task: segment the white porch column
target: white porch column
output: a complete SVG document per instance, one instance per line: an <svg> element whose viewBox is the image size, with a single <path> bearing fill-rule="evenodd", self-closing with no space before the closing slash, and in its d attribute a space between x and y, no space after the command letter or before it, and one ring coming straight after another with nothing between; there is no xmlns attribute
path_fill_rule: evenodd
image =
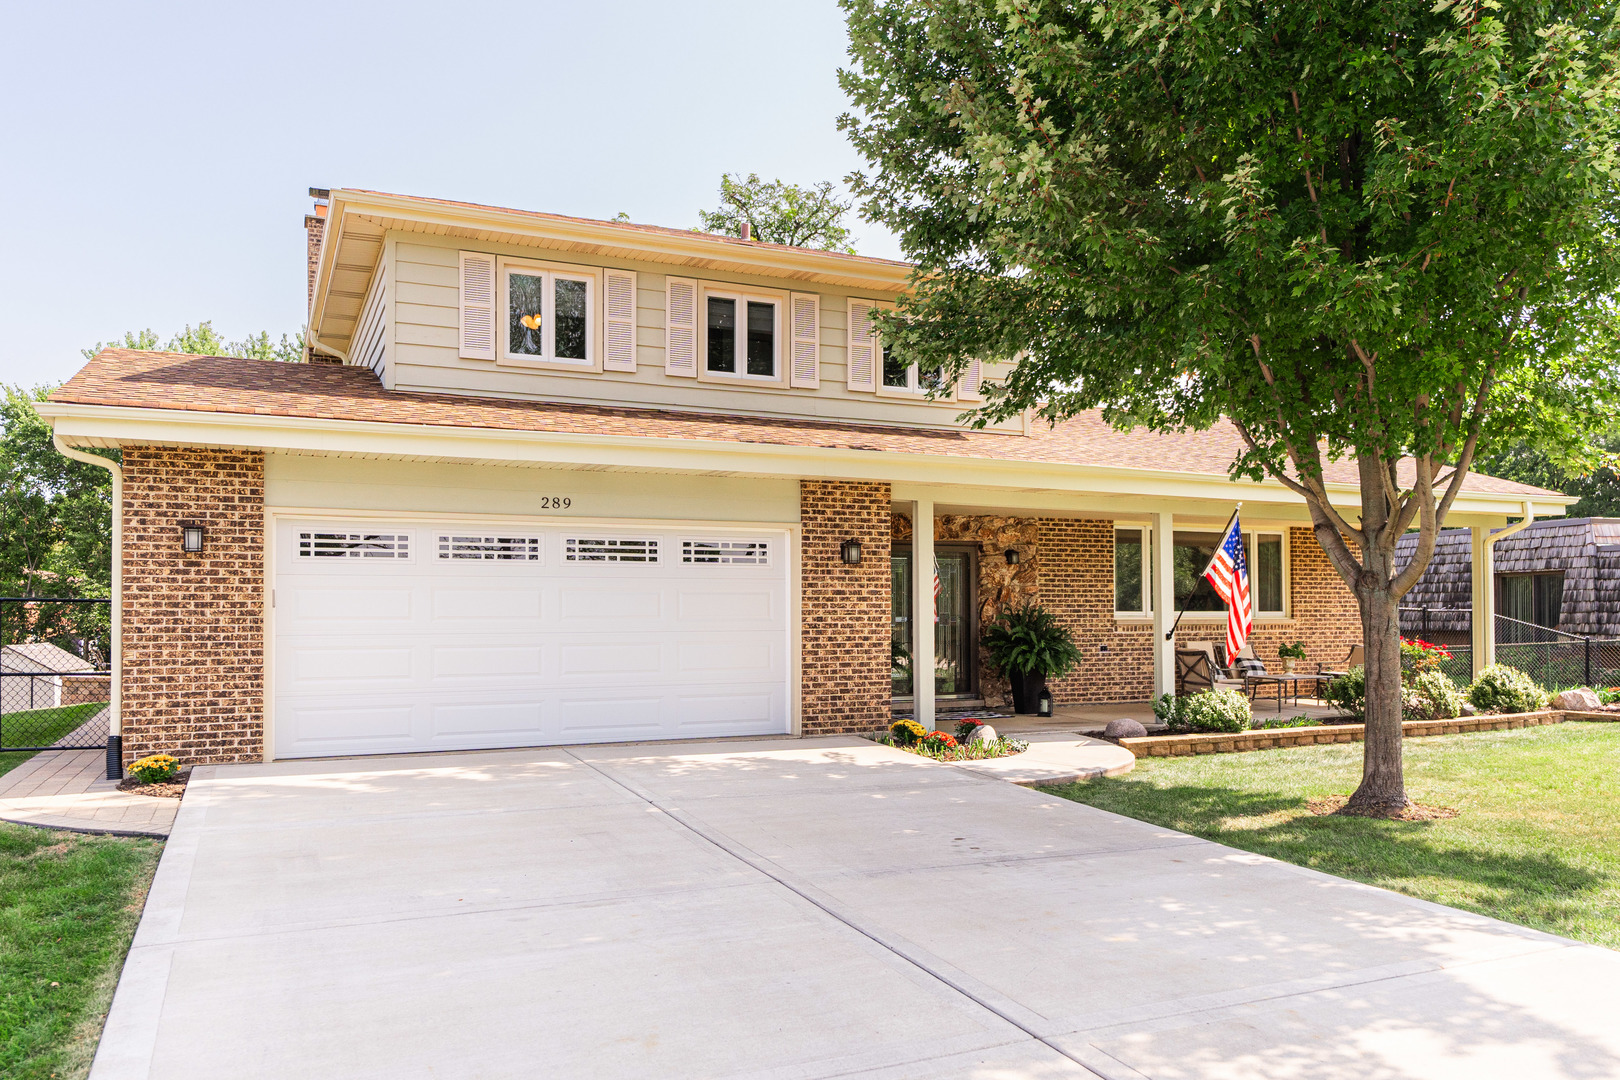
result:
<svg viewBox="0 0 1620 1080"><path fill-rule="evenodd" d="M1153 695L1156 700L1162 694L1175 694L1175 642L1166 638L1176 618L1174 591L1174 551L1173 544L1174 522L1172 512L1161 512L1152 514L1151 590L1153 611Z"/></svg>
<svg viewBox="0 0 1620 1080"><path fill-rule="evenodd" d="M1493 542L1490 527L1473 526L1472 531L1472 642L1472 670L1476 677L1482 669L1494 663L1494 618L1495 614Z"/></svg>
<svg viewBox="0 0 1620 1080"><path fill-rule="evenodd" d="M916 721L927 731L935 730L935 642L934 553L935 515L933 499L917 499L910 504L913 529L912 563L911 644L914 706Z"/></svg>

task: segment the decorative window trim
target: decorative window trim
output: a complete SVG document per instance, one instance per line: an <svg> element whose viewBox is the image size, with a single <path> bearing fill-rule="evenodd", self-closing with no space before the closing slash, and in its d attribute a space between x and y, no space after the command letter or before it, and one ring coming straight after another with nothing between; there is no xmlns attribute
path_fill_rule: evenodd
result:
<svg viewBox="0 0 1620 1080"><path fill-rule="evenodd" d="M733 386L749 386L767 388L787 388L788 351L785 338L789 331L788 313L790 300L790 292L701 280L698 284L696 303L697 335L696 365L698 381ZM737 335L737 373L711 372L707 368L708 345L707 303L710 297L736 300L739 305ZM748 301L772 303L774 308L773 357L773 375L769 377L743 374L746 363L746 305Z"/></svg>
<svg viewBox="0 0 1620 1080"><path fill-rule="evenodd" d="M1251 553L1256 550L1258 536L1277 537L1281 539L1282 562L1282 611L1261 611L1251 606L1251 616L1257 621L1285 621L1291 619L1292 604L1291 587L1292 567L1290 535L1287 527L1260 527L1242 530ZM1141 576L1143 592L1142 607L1139 611L1114 611L1114 620L1124 622L1147 622L1152 620L1151 563L1155 533L1150 526L1136 522L1119 520L1114 522L1114 532L1140 531L1142 538L1141 552L1144 563ZM1226 612L1202 611L1178 612L1182 618L1182 624L1218 621L1224 623L1227 617ZM1253 580L1255 571L1251 565L1251 605L1259 596Z"/></svg>
<svg viewBox="0 0 1620 1080"><path fill-rule="evenodd" d="M601 342L602 324L602 272L599 268L570 264L504 257L496 259L496 362L504 366L542 370L597 373L603 371ZM586 331L586 360L558 360L549 355L540 357L510 353L510 302L509 275L514 272L545 277L546 315L545 323L546 347L550 351L555 328L554 305L554 280L559 279L583 281L587 286L585 327Z"/></svg>
<svg viewBox="0 0 1620 1080"><path fill-rule="evenodd" d="M501 536L466 531L437 534L435 539L436 559L460 562L513 562L540 563L543 546L542 538L537 535Z"/></svg>
<svg viewBox="0 0 1620 1080"><path fill-rule="evenodd" d="M771 565L771 543L768 539L722 538L683 538L681 542L681 563L686 564L751 566L766 567Z"/></svg>
<svg viewBox="0 0 1620 1080"><path fill-rule="evenodd" d="M294 542L295 558L329 558L358 559L370 561L408 561L411 557L410 532L315 528L297 531Z"/></svg>
<svg viewBox="0 0 1620 1080"><path fill-rule="evenodd" d="M585 534L564 537L564 562L581 563L651 565L661 563L661 543L657 537L620 537L597 534Z"/></svg>

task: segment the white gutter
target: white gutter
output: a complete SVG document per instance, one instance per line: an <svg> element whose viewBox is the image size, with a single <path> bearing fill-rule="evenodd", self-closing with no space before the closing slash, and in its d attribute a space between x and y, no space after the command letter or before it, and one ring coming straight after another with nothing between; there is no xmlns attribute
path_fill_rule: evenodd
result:
<svg viewBox="0 0 1620 1080"><path fill-rule="evenodd" d="M71 459L108 469L112 481L111 625L111 634L109 728L106 756L107 779L114 780L123 777L121 735L122 659L121 624L122 620L122 547L123 473L119 464L106 458L88 453L66 444L60 435L53 433L53 443L58 452Z"/></svg>
<svg viewBox="0 0 1620 1080"><path fill-rule="evenodd" d="M1489 535L1491 544L1509 537L1521 531L1534 521L1534 503L1526 499L1522 504L1523 512L1521 520L1517 523L1508 526Z"/></svg>

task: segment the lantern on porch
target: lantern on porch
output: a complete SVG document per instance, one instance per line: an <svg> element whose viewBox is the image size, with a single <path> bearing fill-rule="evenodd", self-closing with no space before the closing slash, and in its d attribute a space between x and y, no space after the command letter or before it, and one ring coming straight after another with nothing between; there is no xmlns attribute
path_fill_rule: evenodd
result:
<svg viewBox="0 0 1620 1080"><path fill-rule="evenodd" d="M1051 717L1053 713L1053 699L1049 690L1043 686L1039 693L1037 701L1037 715L1043 717Z"/></svg>

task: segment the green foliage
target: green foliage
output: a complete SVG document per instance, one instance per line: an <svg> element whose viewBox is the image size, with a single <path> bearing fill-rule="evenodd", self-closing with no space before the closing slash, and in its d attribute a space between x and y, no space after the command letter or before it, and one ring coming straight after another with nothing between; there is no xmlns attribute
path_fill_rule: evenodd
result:
<svg viewBox="0 0 1620 1080"><path fill-rule="evenodd" d="M1176 696L1167 693L1156 699L1152 705L1154 715L1157 722L1168 725L1174 722L1176 710Z"/></svg>
<svg viewBox="0 0 1620 1080"><path fill-rule="evenodd" d="M1291 718L1260 721L1254 724L1256 729L1289 729L1322 726L1322 721L1304 715L1300 715Z"/></svg>
<svg viewBox="0 0 1620 1080"><path fill-rule="evenodd" d="M1603 453L1597 462L1584 461L1566 462L1528 443L1520 443L1481 461L1479 468L1488 474L1580 496L1579 501L1566 510L1568 517L1620 517L1620 426L1610 424L1607 433L1595 440Z"/></svg>
<svg viewBox="0 0 1620 1080"><path fill-rule="evenodd" d="M199 355L226 356L286 362L302 361L305 348L305 336L302 331L291 337L283 334L278 342L273 342L266 330L235 342L223 339L213 327L211 321L204 320L194 329L188 324L160 346L158 334L150 329L124 333L122 339L107 343L99 342L92 348L80 350L87 360L106 348L153 350Z"/></svg>
<svg viewBox="0 0 1620 1080"><path fill-rule="evenodd" d="M1330 681L1324 689L1323 696L1328 703L1338 709L1354 722L1361 722L1365 716L1366 682L1364 667L1357 665L1344 674Z"/></svg>
<svg viewBox="0 0 1620 1080"><path fill-rule="evenodd" d="M48 396L49 388L26 389L6 385L0 407L0 590L9 595L107 596L110 586L111 520L111 480L108 470L66 458L54 449L51 427L38 415L34 404ZM117 461L117 451L90 451Z"/></svg>
<svg viewBox="0 0 1620 1080"><path fill-rule="evenodd" d="M914 720L908 719L895 720L891 725L889 731L896 744L905 747L911 746L916 744L926 737L929 733L923 726Z"/></svg>
<svg viewBox="0 0 1620 1080"><path fill-rule="evenodd" d="M1461 715L1466 696L1443 671L1427 669L1414 674L1403 687L1403 719L1422 721L1453 718Z"/></svg>
<svg viewBox="0 0 1620 1080"><path fill-rule="evenodd" d="M1546 707L1550 696L1528 676L1517 669L1498 663L1485 668L1477 675L1468 691L1468 700L1479 712L1500 713L1520 713L1538 710Z"/></svg>
<svg viewBox="0 0 1620 1080"><path fill-rule="evenodd" d="M1003 611L981 637L991 663L1003 675L1043 675L1049 678L1062 677L1079 664L1081 657L1070 630L1061 624L1053 613L1036 603L1029 603Z"/></svg>
<svg viewBox="0 0 1620 1080"><path fill-rule="evenodd" d="M1172 728L1197 732L1239 732L1249 730L1253 719L1251 704L1245 695L1233 689L1215 689L1177 698Z"/></svg>
<svg viewBox="0 0 1620 1080"><path fill-rule="evenodd" d="M1285 643L1278 647L1278 655L1282 658L1292 658L1298 660L1306 659L1307 653L1306 644L1302 641L1297 641L1291 644Z"/></svg>
<svg viewBox="0 0 1620 1080"><path fill-rule="evenodd" d="M748 222L754 239L776 244L852 253L851 232L842 222L852 205L836 198L833 184L826 181L806 187L780 181L762 181L757 174L734 178L730 173L723 175L720 188L720 206L714 211L699 211L702 231L733 236L740 235L742 222Z"/></svg>
<svg viewBox="0 0 1620 1080"><path fill-rule="evenodd" d="M1410 682L1415 675L1438 670L1441 664L1453 658L1449 648L1418 639L1401 638L1400 648L1403 682Z"/></svg>
<svg viewBox="0 0 1620 1080"><path fill-rule="evenodd" d="M1609 687L1597 691L1601 703L1607 705L1620 703L1620 687Z"/></svg>
<svg viewBox="0 0 1620 1080"><path fill-rule="evenodd" d="M179 761L171 755L159 753L146 756L130 763L129 774L141 784L154 784L167 782L175 778L179 771Z"/></svg>

